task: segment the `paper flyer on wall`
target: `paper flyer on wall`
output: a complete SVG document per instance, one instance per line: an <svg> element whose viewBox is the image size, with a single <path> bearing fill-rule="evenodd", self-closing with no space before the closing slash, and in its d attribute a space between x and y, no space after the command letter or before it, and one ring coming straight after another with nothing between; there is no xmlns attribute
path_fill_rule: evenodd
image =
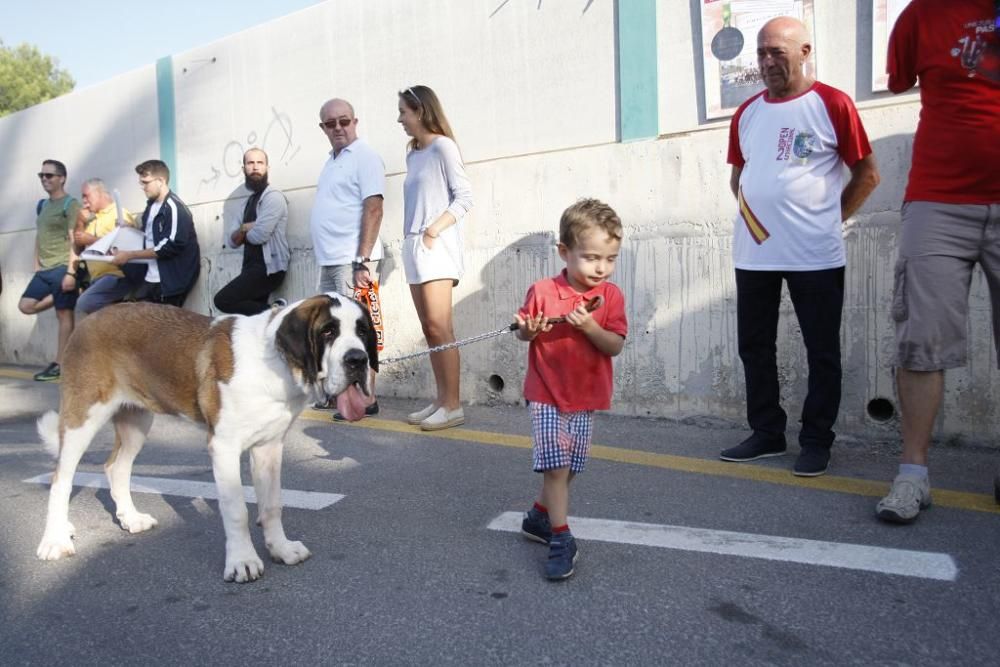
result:
<svg viewBox="0 0 1000 667"><path fill-rule="evenodd" d="M888 41L893 27L900 14L911 0L872 0L873 9L872 46L872 92L887 91L888 77L886 70Z"/></svg>
<svg viewBox="0 0 1000 667"><path fill-rule="evenodd" d="M701 0L701 18L704 80L703 85L707 119L722 118L733 114L740 104L764 88L758 70L756 54L756 40L758 31L768 20L780 16L793 16L803 21L810 33L814 35L813 12L813 0ZM815 41L812 54L805 66L808 76L816 77Z"/></svg>
<svg viewBox="0 0 1000 667"><path fill-rule="evenodd" d="M118 226L109 233L99 239L85 249L80 255L80 260L108 262L112 261L112 247L121 250L140 250L144 248L145 234L141 231L129 226ZM155 260L142 259L140 260L132 260L129 262L149 263Z"/></svg>

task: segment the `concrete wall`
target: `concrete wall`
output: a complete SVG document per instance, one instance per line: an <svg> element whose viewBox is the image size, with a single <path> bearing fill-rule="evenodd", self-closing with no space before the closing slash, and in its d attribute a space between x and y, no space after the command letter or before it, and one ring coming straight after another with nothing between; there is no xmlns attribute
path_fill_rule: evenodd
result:
<svg viewBox="0 0 1000 667"><path fill-rule="evenodd" d="M735 206L728 191L727 121L706 122L701 80L699 0L510 0L349 2L334 0L0 120L0 199L7 214L0 221L0 254L6 286L0 300L0 361L38 365L51 358L55 343L55 316L28 317L16 312L16 301L30 277L34 203L42 194L34 174L45 156L68 163L72 193L87 176L100 175L121 190L126 206L142 207L132 165L157 154L176 155L174 186L194 211L204 257L202 278L187 306L208 313L212 294L238 270L240 254L221 249L221 218L226 200L241 181L240 155L253 144L270 153L272 180L290 196L292 266L282 294L294 298L313 293L317 281L307 225L316 177L330 147L316 125L319 104L335 94L355 103L361 134L384 156L388 177L383 234L389 257L383 279L388 358L421 349L423 342L399 263L406 139L396 122L396 91L418 82L436 89L455 129L473 185L476 207L467 223L466 276L455 293L455 320L459 338L493 330L509 322L530 283L561 268L553 244L561 210L579 196L596 196L613 204L626 224L626 240L615 279L626 293L632 335L616 366L615 412L638 415L743 417L744 390L735 337L735 301L729 245ZM868 402L881 397L895 404L891 378L892 328L888 313L901 200L918 110L915 97L870 93L871 2L814 1L818 77L856 97L882 170L883 184L866 204L848 236L847 291L843 332L845 378L840 430L873 433L894 431L896 423L872 420ZM985 282L978 273L973 281L970 366L950 373L940 432L984 439L1000 426L993 399L998 381ZM478 402L519 400L525 365L525 347L509 336L463 348L463 399ZM806 387L805 356L790 303L783 303L778 357L787 407L794 420ZM434 381L423 359L384 366L379 393L401 396L428 396ZM653 132L635 132L634 115L652 118Z"/></svg>

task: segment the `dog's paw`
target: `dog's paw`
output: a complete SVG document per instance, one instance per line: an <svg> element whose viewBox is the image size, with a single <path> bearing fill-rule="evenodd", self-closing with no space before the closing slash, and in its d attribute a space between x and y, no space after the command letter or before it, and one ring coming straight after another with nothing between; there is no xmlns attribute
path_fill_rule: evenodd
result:
<svg viewBox="0 0 1000 667"><path fill-rule="evenodd" d="M269 550L271 558L274 562L290 565L301 563L311 556L311 552L299 541L287 541L276 545L269 545Z"/></svg>
<svg viewBox="0 0 1000 667"><path fill-rule="evenodd" d="M133 534L143 532L149 530L158 525L158 521L152 516L148 514L137 512L131 513L123 513L116 515L123 529Z"/></svg>
<svg viewBox="0 0 1000 667"><path fill-rule="evenodd" d="M43 537L36 551L36 556L42 560L57 560L65 556L71 556L75 554L75 548L72 541L72 526L68 524L60 531L47 531Z"/></svg>
<svg viewBox="0 0 1000 667"><path fill-rule="evenodd" d="M224 581L229 582L245 583L254 581L261 577L264 571L263 562L259 559L255 553L251 552L249 555L241 556L227 557L224 572Z"/></svg>

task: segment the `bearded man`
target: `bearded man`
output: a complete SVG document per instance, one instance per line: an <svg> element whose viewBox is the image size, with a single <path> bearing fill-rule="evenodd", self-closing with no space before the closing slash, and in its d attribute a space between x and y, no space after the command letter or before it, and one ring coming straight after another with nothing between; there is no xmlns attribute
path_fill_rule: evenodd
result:
<svg viewBox="0 0 1000 667"><path fill-rule="evenodd" d="M244 252L241 273L215 294L214 306L223 313L254 315L268 309L270 295L283 283L288 266L290 253L286 235L288 211L286 199L282 192L268 185L268 155L262 150L253 147L244 154L243 163L247 200L241 216L237 213L225 220L225 243L233 249L243 246Z"/></svg>

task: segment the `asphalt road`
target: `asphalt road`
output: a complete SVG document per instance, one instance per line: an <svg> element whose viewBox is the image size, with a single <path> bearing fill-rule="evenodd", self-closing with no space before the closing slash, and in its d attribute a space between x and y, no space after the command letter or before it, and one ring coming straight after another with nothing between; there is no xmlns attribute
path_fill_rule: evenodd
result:
<svg viewBox="0 0 1000 667"><path fill-rule="evenodd" d="M895 472L898 443L841 439L829 475L811 481L791 476L792 455L751 465L719 463L717 452L744 437L739 425L708 419L673 421L598 416L593 459L573 487L573 517L650 524L639 532L656 533L658 525L726 532L706 538L706 551L626 543L610 538L582 540L576 575L555 584L541 577L546 548L487 526L502 513L527 509L540 481L530 469L527 416L521 408L472 406L466 427L427 436L400 419L421 404L383 397L381 416L355 425L332 424L324 414L306 411L286 441L283 488L344 495L343 499L321 510L285 508L286 532L310 548L314 557L299 566L270 564L258 529L253 537L266 565L263 579L249 584L223 583L224 535L216 501L178 495L134 494L138 508L160 520L154 530L131 536L117 526L107 489L76 488L70 505L77 555L55 562L40 562L33 556L44 525L48 486L23 481L54 469L34 431L35 418L58 403L58 386L34 383L25 369L0 369L0 660L4 665L487 664L819 664L1000 665L1000 509L992 499L992 478L1000 459L996 450L961 447L936 448L932 472L936 504L910 526L884 525L874 517L874 504ZM952 578L938 579L861 569L846 561L835 566L785 560L775 537L819 541L819 551L845 545L935 554L958 568ZM203 431L180 420L158 417L134 474L176 480L213 481ZM80 472L100 473L113 441L110 429L102 430L83 459ZM734 546L769 549L776 559L712 552ZM874 551L876 564L899 565L903 551Z"/></svg>

